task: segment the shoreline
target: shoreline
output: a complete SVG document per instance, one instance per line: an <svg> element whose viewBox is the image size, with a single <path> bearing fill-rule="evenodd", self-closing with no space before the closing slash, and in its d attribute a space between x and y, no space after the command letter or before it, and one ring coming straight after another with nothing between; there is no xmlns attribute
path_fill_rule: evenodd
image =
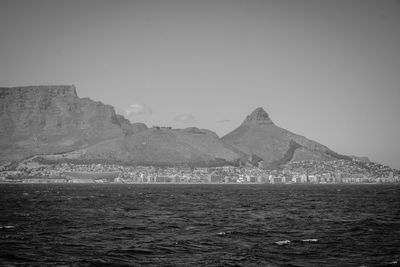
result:
<svg viewBox="0 0 400 267"><path fill-rule="evenodd" d="M115 182L107 183L85 182L80 182L76 183L72 182L49 182L45 183L35 182L10 182L0 181L0 185L3 184L24 184L24 185L28 184L37 185L59 184L66 185L64 184L73 185L80 185L78 184L85 185L274 185L272 186L279 185L285 185L289 186L294 185L294 186L301 185L400 185L400 183L389 183L391 182L383 183L172 183L174 182L166 183L113 183Z"/></svg>

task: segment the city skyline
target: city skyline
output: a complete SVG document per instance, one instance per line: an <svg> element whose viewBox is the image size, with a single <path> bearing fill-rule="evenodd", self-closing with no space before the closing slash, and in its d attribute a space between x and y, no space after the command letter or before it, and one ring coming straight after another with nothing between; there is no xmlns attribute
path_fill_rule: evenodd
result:
<svg viewBox="0 0 400 267"><path fill-rule="evenodd" d="M398 123L400 91L400 55L397 50L400 45L400 1L393 1L256 1L118 1L113 3L105 1L13 1L1 0L0 25L0 87L55 84L75 84L80 97L87 97L114 106L118 112L134 122L143 122L150 126L156 125L183 128L193 126L215 130L220 137L235 129L256 107L263 107L276 125L323 144L342 154L368 157L372 160L400 169L400 127Z"/></svg>

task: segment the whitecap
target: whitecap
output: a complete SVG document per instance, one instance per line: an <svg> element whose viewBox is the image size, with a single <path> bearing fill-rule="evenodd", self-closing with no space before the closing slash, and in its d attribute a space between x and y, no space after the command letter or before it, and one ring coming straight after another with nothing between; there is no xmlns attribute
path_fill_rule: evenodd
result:
<svg viewBox="0 0 400 267"><path fill-rule="evenodd" d="M275 244L280 245L286 245L292 242L289 240L281 240L283 241L279 241L275 242Z"/></svg>

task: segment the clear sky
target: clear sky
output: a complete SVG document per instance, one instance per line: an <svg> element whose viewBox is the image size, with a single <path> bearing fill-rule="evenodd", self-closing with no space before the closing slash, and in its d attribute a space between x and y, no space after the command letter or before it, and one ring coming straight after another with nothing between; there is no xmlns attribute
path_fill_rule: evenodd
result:
<svg viewBox="0 0 400 267"><path fill-rule="evenodd" d="M269 1L167 0L151 1L25 0L0 0L0 86L44 85L49 84L75 84L79 95L110 104L132 121L144 122L150 126L155 125L179 127L195 126L214 130L221 136L236 128L253 109L262 106L277 125L321 143L342 154L368 156L372 160L400 169L400 1L396 0L317 0Z"/></svg>

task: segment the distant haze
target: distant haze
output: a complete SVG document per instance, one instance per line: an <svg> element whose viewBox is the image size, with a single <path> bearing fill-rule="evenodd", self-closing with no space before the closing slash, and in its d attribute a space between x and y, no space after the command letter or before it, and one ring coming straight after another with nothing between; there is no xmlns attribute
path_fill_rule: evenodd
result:
<svg viewBox="0 0 400 267"><path fill-rule="evenodd" d="M367 156L372 160L400 169L400 1L392 0L294 1L208 1L200 0L120 1L0 0L0 86L14 86L60 84L75 84L80 97L88 97L114 106L117 111L133 121L139 121L150 125L170 126L182 128L193 126L210 129L223 136L238 126L252 110L260 106L266 110L275 124L324 144L341 154Z"/></svg>

